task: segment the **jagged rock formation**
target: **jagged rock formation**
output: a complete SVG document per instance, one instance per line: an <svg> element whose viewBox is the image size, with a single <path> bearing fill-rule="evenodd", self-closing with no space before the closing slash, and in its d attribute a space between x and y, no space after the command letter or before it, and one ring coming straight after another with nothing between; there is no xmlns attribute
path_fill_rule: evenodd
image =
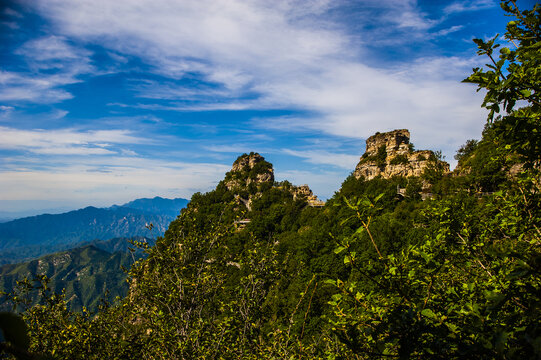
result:
<svg viewBox="0 0 541 360"><path fill-rule="evenodd" d="M249 154L243 154L233 163L231 171L226 174L225 183L226 187L230 190L233 191L246 188L252 184L258 185L264 183L274 183L274 175L272 165L265 161L264 157L263 157L257 153L251 153Z"/></svg>
<svg viewBox="0 0 541 360"><path fill-rule="evenodd" d="M274 174L272 164L268 163L260 154L251 152L250 154L243 154L233 163L232 168L226 175L224 182L227 189L235 193L235 197L239 204L243 204L248 210L251 210L251 204L254 198L259 197L263 188L270 187L274 184Z"/></svg>
<svg viewBox="0 0 541 360"><path fill-rule="evenodd" d="M410 134L407 128L384 133L377 133L366 140L366 150L355 169L354 174L356 178L364 177L367 181L379 176L386 178L390 178L394 176L402 176L406 177L422 175L425 169L429 166L439 162L444 168L445 173L449 171L449 164L441 161L437 159L433 151L429 150L414 151L411 143L410 145Z"/></svg>
<svg viewBox="0 0 541 360"><path fill-rule="evenodd" d="M249 210L251 210L251 205L254 199L258 198L263 190L274 186L274 174L272 164L268 163L259 153L242 154L233 164L231 171L227 173L224 182L227 189L235 193L235 197L238 203L243 205ZM298 186L291 186L290 191L294 198L304 199L309 206L319 207L324 206L325 202L321 201L313 193L307 184Z"/></svg>
<svg viewBox="0 0 541 360"><path fill-rule="evenodd" d="M294 199L305 199L307 202L309 206L316 207L321 207L325 205L324 201L319 200L317 196L313 194L312 190L310 189L308 185L304 184L305 185L295 186L292 189L292 191Z"/></svg>

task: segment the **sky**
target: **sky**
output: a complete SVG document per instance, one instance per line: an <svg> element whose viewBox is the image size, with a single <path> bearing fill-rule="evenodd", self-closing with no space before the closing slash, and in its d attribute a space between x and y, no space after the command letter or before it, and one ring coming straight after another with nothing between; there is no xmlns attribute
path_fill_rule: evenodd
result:
<svg viewBox="0 0 541 360"><path fill-rule="evenodd" d="M364 151L365 139L376 132L407 128L417 149L441 150L453 167L456 150L468 139L480 137L488 113L480 107L483 96L474 85L461 83L476 66L483 66L488 60L477 56L473 38L489 39L504 32L507 21L496 0L109 0L0 0L0 213L117 205L140 197L190 198L193 193L212 190L241 153L258 152L274 165L276 179L309 185L320 198L330 198L353 169ZM518 0L519 7L533 7L534 1Z"/></svg>

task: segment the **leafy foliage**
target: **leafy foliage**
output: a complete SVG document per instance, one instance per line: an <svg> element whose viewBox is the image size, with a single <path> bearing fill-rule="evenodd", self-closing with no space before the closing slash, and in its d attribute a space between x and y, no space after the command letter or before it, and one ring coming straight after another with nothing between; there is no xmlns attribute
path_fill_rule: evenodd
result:
<svg viewBox="0 0 541 360"><path fill-rule="evenodd" d="M66 251L45 256L25 263L4 265L0 267L0 293L9 291L15 287L17 282L27 278L33 278L39 275L46 275L50 280L49 286L55 291L61 293L64 289L70 310L79 311L84 307L93 311L97 310L101 298L105 297L110 302L118 296L126 296L129 287L126 281L127 273L121 269L129 269L136 259L140 258L143 253L129 250L129 239L120 238L102 242L94 242L88 245ZM29 295L34 303L38 303L38 291ZM9 304L0 302L0 309L9 311ZM152 240L140 238L133 240L146 242Z"/></svg>
<svg viewBox="0 0 541 360"><path fill-rule="evenodd" d="M473 74L464 81L477 84L479 89L487 90L482 106L490 110L488 118L497 134L501 142L502 149L519 154L528 166L538 162L541 151L541 136L539 136L541 100L541 57L539 56L541 43L541 8L538 3L532 10L520 11L514 0L506 0L501 3L503 10L516 18L507 24L507 30L504 37L510 45L501 47L497 59L494 51L501 45L497 41L499 35L490 40L474 39L479 48L478 54L487 56L491 63L486 65L489 70L475 68ZM523 103L528 104L516 110L515 105ZM506 112L504 116L495 117L502 111Z"/></svg>

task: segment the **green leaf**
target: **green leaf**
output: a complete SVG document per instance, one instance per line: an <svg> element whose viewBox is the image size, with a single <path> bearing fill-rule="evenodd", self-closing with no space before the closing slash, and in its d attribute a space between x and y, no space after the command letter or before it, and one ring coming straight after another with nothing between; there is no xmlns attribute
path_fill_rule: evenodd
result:
<svg viewBox="0 0 541 360"><path fill-rule="evenodd" d="M364 232L365 230L366 229L362 226L358 228L357 229L355 232L355 234L359 234Z"/></svg>
<svg viewBox="0 0 541 360"><path fill-rule="evenodd" d="M524 97L527 98L531 96L531 91L527 89L522 89L524 90L520 90L520 94Z"/></svg>
<svg viewBox="0 0 541 360"><path fill-rule="evenodd" d="M347 248L344 246L340 246L336 248L335 247L334 252L336 254L338 254L344 251Z"/></svg>
<svg viewBox="0 0 541 360"><path fill-rule="evenodd" d="M421 315L425 316L426 317L431 319L436 320L438 319L436 315L431 309L427 308L421 311Z"/></svg>

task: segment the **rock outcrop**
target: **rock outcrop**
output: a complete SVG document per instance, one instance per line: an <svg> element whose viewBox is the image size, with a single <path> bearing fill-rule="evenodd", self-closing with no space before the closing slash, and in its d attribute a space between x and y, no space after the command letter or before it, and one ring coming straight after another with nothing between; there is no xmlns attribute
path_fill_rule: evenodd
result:
<svg viewBox="0 0 541 360"><path fill-rule="evenodd" d="M305 199L309 206L316 207L322 207L325 205L325 201L319 200L317 196L313 194L312 190L310 189L308 185L304 184L304 185L297 186L293 186L292 191L294 200L295 199Z"/></svg>
<svg viewBox="0 0 541 360"><path fill-rule="evenodd" d="M435 164L442 166L445 172L449 172L449 164L437 159L434 152L430 150L413 151L413 146L410 142L410 134L407 128L384 133L377 133L366 140L366 151L362 156L354 172L354 177L370 180L378 176L385 178L390 178L394 176L402 176L406 177L422 175L426 168Z"/></svg>
<svg viewBox="0 0 541 360"><path fill-rule="evenodd" d="M226 174L225 183L226 187L230 190L233 191L247 188L251 184L259 185L264 183L268 183L272 184L274 181L274 172L271 164L265 161L264 157L263 157L257 153L252 153L248 154L243 154L233 163L231 171Z"/></svg>
<svg viewBox="0 0 541 360"><path fill-rule="evenodd" d="M251 210L251 205L253 200L261 195L261 192L266 188L272 187L274 183L274 174L272 164L268 163L260 154L251 152L253 153L240 155L232 165L232 169L225 176L224 183L228 190L235 193L235 197L238 203L243 205L249 210Z"/></svg>

